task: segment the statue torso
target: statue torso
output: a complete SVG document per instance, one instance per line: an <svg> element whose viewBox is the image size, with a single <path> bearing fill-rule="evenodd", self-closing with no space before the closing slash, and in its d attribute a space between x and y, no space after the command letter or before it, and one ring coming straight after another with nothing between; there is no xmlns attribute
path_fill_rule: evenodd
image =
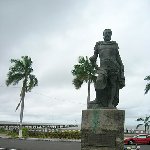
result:
<svg viewBox="0 0 150 150"><path fill-rule="evenodd" d="M106 41L99 41L101 42L97 42L96 47L98 53L100 58L100 65L101 67L109 69L109 68L112 69L117 69L119 66L118 62L117 62L118 48L119 50L118 45L115 41L104 42Z"/></svg>

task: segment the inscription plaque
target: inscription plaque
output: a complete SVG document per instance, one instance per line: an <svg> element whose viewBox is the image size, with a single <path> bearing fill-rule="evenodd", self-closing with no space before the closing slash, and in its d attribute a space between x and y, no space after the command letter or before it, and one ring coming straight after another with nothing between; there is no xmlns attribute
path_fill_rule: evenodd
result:
<svg viewBox="0 0 150 150"><path fill-rule="evenodd" d="M114 147L115 148L116 144L115 140L116 142L116 137L114 135L100 134L96 134L90 133L88 136L87 140L89 140L87 142L88 146L103 147L112 147L113 148Z"/></svg>

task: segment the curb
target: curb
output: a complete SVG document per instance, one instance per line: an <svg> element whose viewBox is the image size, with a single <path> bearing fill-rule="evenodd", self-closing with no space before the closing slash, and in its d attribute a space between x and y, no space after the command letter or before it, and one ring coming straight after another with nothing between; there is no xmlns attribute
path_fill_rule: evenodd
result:
<svg viewBox="0 0 150 150"><path fill-rule="evenodd" d="M40 141L47 141L60 142L81 142L80 138L79 140L73 139L54 139L44 138L46 139L42 138L16 138L8 137L4 137L0 136L0 138L5 139L12 139L16 140L14 139L21 140L27 140Z"/></svg>

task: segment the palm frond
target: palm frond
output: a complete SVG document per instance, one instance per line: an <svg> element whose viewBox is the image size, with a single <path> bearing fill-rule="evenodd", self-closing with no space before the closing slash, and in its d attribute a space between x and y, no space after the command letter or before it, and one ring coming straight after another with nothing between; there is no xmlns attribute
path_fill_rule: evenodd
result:
<svg viewBox="0 0 150 150"><path fill-rule="evenodd" d="M147 130L149 130L150 126L149 124L147 127Z"/></svg>
<svg viewBox="0 0 150 150"><path fill-rule="evenodd" d="M144 119L142 118L138 118L137 121L144 121Z"/></svg>
<svg viewBox="0 0 150 150"><path fill-rule="evenodd" d="M21 99L17 106L15 111L17 111L20 105L22 100Z"/></svg>
<svg viewBox="0 0 150 150"><path fill-rule="evenodd" d="M145 90L145 94L147 94L150 89L150 82L146 84ZM148 77L147 75L144 79L144 80L149 81L150 81L150 74Z"/></svg>
<svg viewBox="0 0 150 150"><path fill-rule="evenodd" d="M145 80L150 81L150 74L149 76L147 76L143 79Z"/></svg>
<svg viewBox="0 0 150 150"><path fill-rule="evenodd" d="M85 60L83 56L79 56L78 61L81 65L82 64L86 61Z"/></svg>
<svg viewBox="0 0 150 150"><path fill-rule="evenodd" d="M28 75L32 72L33 72L32 65L32 61L30 57L26 56L22 56L22 60L25 68L25 74Z"/></svg>
<svg viewBox="0 0 150 150"><path fill-rule="evenodd" d="M38 85L38 81L36 77L34 76L36 75L31 75L31 73L28 77L28 82L26 88L26 92L30 91L29 92L34 88L32 87L34 87Z"/></svg>
<svg viewBox="0 0 150 150"><path fill-rule="evenodd" d="M14 72L21 72L19 71L23 72L24 70L24 65L22 60L15 59L11 59L12 66L11 66L9 70L12 70Z"/></svg>
<svg viewBox="0 0 150 150"><path fill-rule="evenodd" d="M90 60L89 60L87 56L84 58L83 56L79 56L79 60L77 61L80 62L76 65L74 65L74 69L71 71L73 75L74 76L79 80L83 82L88 82L90 79L90 82L94 82L96 81L97 65L92 64ZM74 83L76 81L76 78L75 81L72 82Z"/></svg>
<svg viewBox="0 0 150 150"><path fill-rule="evenodd" d="M147 123L146 121L145 126L149 126L148 121Z"/></svg>
<svg viewBox="0 0 150 150"><path fill-rule="evenodd" d="M79 78L74 78L72 82L76 89L79 89L83 83L83 81L78 79Z"/></svg>
<svg viewBox="0 0 150 150"><path fill-rule="evenodd" d="M145 89L145 94L147 94L150 89L150 83L147 83Z"/></svg>
<svg viewBox="0 0 150 150"><path fill-rule="evenodd" d="M137 129L144 124L139 124L136 126L136 130Z"/></svg>
<svg viewBox="0 0 150 150"><path fill-rule="evenodd" d="M150 118L150 116L146 116L145 121L143 122L148 122L148 121Z"/></svg>
<svg viewBox="0 0 150 150"><path fill-rule="evenodd" d="M14 85L18 84L18 82L24 78L24 74L18 74L20 73L16 74L15 73L13 74L12 72L8 72L7 76L8 76L7 80L6 81L6 85L8 86L12 84Z"/></svg>
<svg viewBox="0 0 150 150"><path fill-rule="evenodd" d="M93 75L90 76L90 81L94 83L96 82L97 76Z"/></svg>

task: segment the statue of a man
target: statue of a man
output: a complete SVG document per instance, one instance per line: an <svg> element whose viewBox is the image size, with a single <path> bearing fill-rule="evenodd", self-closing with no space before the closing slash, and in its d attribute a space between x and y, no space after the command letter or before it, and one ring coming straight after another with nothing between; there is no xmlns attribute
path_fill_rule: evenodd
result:
<svg viewBox="0 0 150 150"><path fill-rule="evenodd" d="M95 101L94 101L89 104L89 108L90 108L94 107L91 104L96 104L96 108L107 107L111 108L115 108L118 105L119 101L119 89L123 88L125 86L124 67L124 66L120 57L118 49L119 49L118 45L115 41L111 41L111 39L112 31L109 29L105 29L103 33L103 35L104 41L100 41L96 42L96 44L94 48L94 55L91 57L90 58L91 62L97 63L96 62L98 55L100 58L100 66L98 70L98 76L95 85L96 97Z"/></svg>

